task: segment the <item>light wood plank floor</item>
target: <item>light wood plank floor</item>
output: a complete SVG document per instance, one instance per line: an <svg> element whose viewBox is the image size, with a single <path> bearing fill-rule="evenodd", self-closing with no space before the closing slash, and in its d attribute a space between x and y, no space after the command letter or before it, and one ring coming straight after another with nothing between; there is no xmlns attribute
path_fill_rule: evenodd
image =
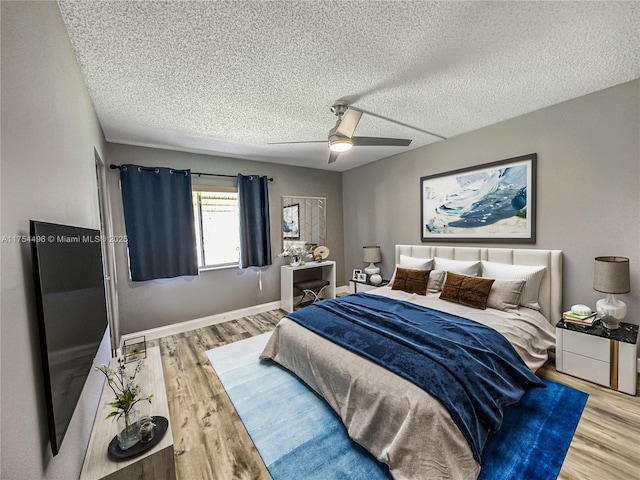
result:
<svg viewBox="0 0 640 480"><path fill-rule="evenodd" d="M285 313L281 309L246 317L150 342L150 346L160 345L174 440L177 480L213 479L218 480L272 479L205 354L210 349L272 330ZM538 371L540 375L589 393L589 398L558 479L569 480L640 480L640 397L634 397L602 387L556 372L552 358Z"/></svg>

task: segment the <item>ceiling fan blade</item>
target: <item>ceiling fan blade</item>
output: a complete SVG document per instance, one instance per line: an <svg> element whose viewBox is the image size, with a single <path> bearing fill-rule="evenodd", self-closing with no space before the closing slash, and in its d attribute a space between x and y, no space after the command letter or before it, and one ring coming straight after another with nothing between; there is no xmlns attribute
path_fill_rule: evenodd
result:
<svg viewBox="0 0 640 480"><path fill-rule="evenodd" d="M340 136L352 137L356 127L363 113L354 109L349 108L343 116L341 121L335 133Z"/></svg>
<svg viewBox="0 0 640 480"><path fill-rule="evenodd" d="M319 141L302 141L282 142L269 142L266 144L271 145L276 145L295 144L316 143L327 143L327 140L321 140Z"/></svg>
<svg viewBox="0 0 640 480"><path fill-rule="evenodd" d="M354 137L351 139L354 146L409 146L413 140L409 139L383 138L384 137Z"/></svg>
<svg viewBox="0 0 640 480"><path fill-rule="evenodd" d="M330 164L336 161L339 155L339 153L331 151L330 150L330 154L328 162Z"/></svg>

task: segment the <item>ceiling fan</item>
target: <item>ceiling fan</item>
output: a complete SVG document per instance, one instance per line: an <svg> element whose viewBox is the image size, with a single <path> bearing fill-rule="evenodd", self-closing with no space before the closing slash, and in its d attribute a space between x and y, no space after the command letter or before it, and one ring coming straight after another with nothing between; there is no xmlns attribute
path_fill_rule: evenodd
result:
<svg viewBox="0 0 640 480"><path fill-rule="evenodd" d="M338 118L336 125L329 131L328 142L330 152L328 164L335 162L339 154L347 151L356 146L407 146L411 144L412 139L403 139L376 137L358 137L353 135L363 112L348 106L344 101L337 101L330 109ZM324 141L299 141L297 142L276 142L268 144L287 144L310 143L324 143Z"/></svg>

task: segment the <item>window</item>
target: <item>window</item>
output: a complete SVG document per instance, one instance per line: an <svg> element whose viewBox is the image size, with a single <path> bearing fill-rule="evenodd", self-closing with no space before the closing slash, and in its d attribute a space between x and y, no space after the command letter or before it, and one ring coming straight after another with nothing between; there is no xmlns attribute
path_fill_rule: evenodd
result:
<svg viewBox="0 0 640 480"><path fill-rule="evenodd" d="M240 252L239 227L238 193L236 187L217 187L193 186L193 196L194 214L196 229L196 239L198 258L198 264L200 268L238 265Z"/></svg>

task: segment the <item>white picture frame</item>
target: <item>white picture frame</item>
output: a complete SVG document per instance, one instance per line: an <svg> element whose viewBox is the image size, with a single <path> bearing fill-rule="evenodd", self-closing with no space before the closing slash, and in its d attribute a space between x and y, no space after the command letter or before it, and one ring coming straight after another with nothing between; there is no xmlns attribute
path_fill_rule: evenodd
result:
<svg viewBox="0 0 640 480"><path fill-rule="evenodd" d="M357 281L360 282L366 283L367 279L367 277L366 273L360 272L362 273L358 273L357 277Z"/></svg>
<svg viewBox="0 0 640 480"><path fill-rule="evenodd" d="M352 280L357 281L358 279L358 274L362 273L362 270L360 269L354 269L352 275Z"/></svg>

